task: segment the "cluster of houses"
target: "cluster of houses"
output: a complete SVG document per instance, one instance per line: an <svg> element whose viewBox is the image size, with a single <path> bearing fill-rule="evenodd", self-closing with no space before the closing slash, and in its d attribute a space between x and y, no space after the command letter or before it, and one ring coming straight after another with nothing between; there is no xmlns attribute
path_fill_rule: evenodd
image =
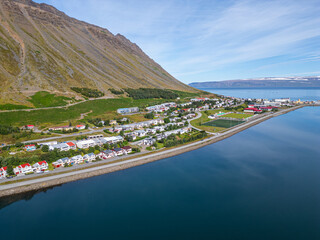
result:
<svg viewBox="0 0 320 240"><path fill-rule="evenodd" d="M146 121L134 123L131 124L114 126L114 127L108 129L109 132L114 133L118 133L122 131L132 131L138 129L143 129L147 127L155 126L159 125L164 124L164 120L162 119L155 119L147 121Z"/></svg>
<svg viewBox="0 0 320 240"><path fill-rule="evenodd" d="M53 167L56 168L64 167L67 165L71 166L74 165L85 163L89 163L96 160L98 158L102 160L112 158L117 156L126 155L130 153L132 153L132 147L128 146L125 146L121 148L115 148L111 150L107 150L103 151L96 155L93 153L89 153L83 156L81 155L74 156L70 158L66 157L58 160L52 163Z"/></svg>
<svg viewBox="0 0 320 240"><path fill-rule="evenodd" d="M133 107L129 108L121 108L117 109L117 113L122 114L126 114L137 113L139 112L139 108L137 107Z"/></svg>
<svg viewBox="0 0 320 240"><path fill-rule="evenodd" d="M48 170L48 163L45 161L41 161L32 165L32 166L28 163L22 164L14 168L13 169L14 174L18 176L27 174L36 173L40 173ZM4 178L8 175L7 172L8 167L4 167L0 168L0 179L3 178Z"/></svg>
<svg viewBox="0 0 320 240"><path fill-rule="evenodd" d="M86 140L72 141L70 141L59 143L56 141L41 143L40 144L41 146L45 145L49 146L49 150L51 151L56 149L60 151L63 151L76 150L77 148L82 149L86 149L90 147L101 146L105 144L112 144L116 143L121 142L125 139L121 136L103 137L103 135L91 135L93 136L89 136Z"/></svg>
<svg viewBox="0 0 320 240"><path fill-rule="evenodd" d="M53 127L49 128L49 131L70 131L74 129L80 130L84 130L86 126L85 125L81 125L71 126L67 125L69 126L63 126Z"/></svg>
<svg viewBox="0 0 320 240"><path fill-rule="evenodd" d="M155 112L159 113L167 111L171 108L173 107L177 107L177 104L174 102L168 102L170 103L165 103L157 105L146 107L146 110L149 112Z"/></svg>

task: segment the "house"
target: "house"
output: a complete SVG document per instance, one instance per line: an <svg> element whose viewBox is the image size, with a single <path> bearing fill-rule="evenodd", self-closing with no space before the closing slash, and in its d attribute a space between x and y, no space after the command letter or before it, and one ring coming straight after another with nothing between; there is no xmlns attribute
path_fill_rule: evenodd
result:
<svg viewBox="0 0 320 240"><path fill-rule="evenodd" d="M146 132L147 133L145 130L138 130L134 132L136 133L138 137L142 137L146 136Z"/></svg>
<svg viewBox="0 0 320 240"><path fill-rule="evenodd" d="M113 151L111 150L106 150L104 151L99 153L98 156L100 159L107 159L113 157L115 157L115 155Z"/></svg>
<svg viewBox="0 0 320 240"><path fill-rule="evenodd" d="M70 146L68 144L64 143L59 143L61 144L57 144L55 145L49 146L49 150L52 151L52 150L57 149L60 151L68 151L70 150Z"/></svg>
<svg viewBox="0 0 320 240"><path fill-rule="evenodd" d="M68 131L73 130L73 127L71 126L58 126L60 127L55 127L49 128L49 131L64 131L62 130Z"/></svg>
<svg viewBox="0 0 320 240"><path fill-rule="evenodd" d="M44 145L51 146L58 144L58 142L56 141L50 141L52 142L39 143L37 144L42 146Z"/></svg>
<svg viewBox="0 0 320 240"><path fill-rule="evenodd" d="M30 173L33 173L33 169L29 163L24 164L20 165L13 169L14 173L18 176L18 175L22 175Z"/></svg>
<svg viewBox="0 0 320 240"><path fill-rule="evenodd" d="M79 130L83 130L87 127L84 125L76 125L76 129Z"/></svg>
<svg viewBox="0 0 320 240"><path fill-rule="evenodd" d="M116 125L117 123L117 121L115 120L110 120L109 123L111 125Z"/></svg>
<svg viewBox="0 0 320 240"><path fill-rule="evenodd" d="M143 145L151 146L152 145L156 142L156 139L152 138L145 138L147 139L143 139Z"/></svg>
<svg viewBox="0 0 320 240"><path fill-rule="evenodd" d="M48 163L45 161L41 161L39 162L38 162L33 165L33 169L37 171L43 171L48 169Z"/></svg>
<svg viewBox="0 0 320 240"><path fill-rule="evenodd" d="M3 178L5 178L7 175L7 167L3 167L1 168L0 169L0 179Z"/></svg>
<svg viewBox="0 0 320 240"><path fill-rule="evenodd" d="M156 134L157 130L153 128L148 129L146 130L148 134Z"/></svg>
<svg viewBox="0 0 320 240"><path fill-rule="evenodd" d="M122 114L126 114L135 113L139 112L139 108L137 107L133 107L129 108L121 108L117 109L117 113Z"/></svg>
<svg viewBox="0 0 320 240"><path fill-rule="evenodd" d="M36 127L33 125L27 125L26 124L25 129L30 130L32 130Z"/></svg>
<svg viewBox="0 0 320 240"><path fill-rule="evenodd" d="M121 148L125 151L126 151L127 155L128 154L132 152L132 147L128 146L125 146Z"/></svg>
<svg viewBox="0 0 320 240"><path fill-rule="evenodd" d="M95 142L91 139L90 140L86 140L78 141L76 145L77 145L77 147L81 149L85 149L90 147L94 147L95 146Z"/></svg>
<svg viewBox="0 0 320 240"><path fill-rule="evenodd" d="M26 145L25 147L25 151L31 152L29 151L35 151L36 150L36 146L33 144L29 145Z"/></svg>
<svg viewBox="0 0 320 240"><path fill-rule="evenodd" d="M96 159L96 155L93 153L89 153L83 156L83 161L87 162L91 162L95 160Z"/></svg>
<svg viewBox="0 0 320 240"><path fill-rule="evenodd" d="M260 113L263 111L257 108L246 108L245 107L244 112L251 113Z"/></svg>
<svg viewBox="0 0 320 240"><path fill-rule="evenodd" d="M107 143L111 144L109 143L114 143L121 142L125 139L121 136L113 136L111 137L107 137L103 138L107 141Z"/></svg>
<svg viewBox="0 0 320 240"><path fill-rule="evenodd" d="M76 144L72 142L67 142L66 144L68 145L70 150L76 150Z"/></svg>
<svg viewBox="0 0 320 240"><path fill-rule="evenodd" d="M67 158L64 158L60 159L55 162L52 163L53 167L55 168L64 167L65 164L69 162L69 158L65 157Z"/></svg>
<svg viewBox="0 0 320 240"><path fill-rule="evenodd" d="M73 157L69 160L71 160L70 163L73 164L78 164L83 163L83 157L80 155L78 155Z"/></svg>
<svg viewBox="0 0 320 240"><path fill-rule="evenodd" d="M115 148L112 150L115 156L119 156L125 154L127 153L123 150L124 149L119 148Z"/></svg>

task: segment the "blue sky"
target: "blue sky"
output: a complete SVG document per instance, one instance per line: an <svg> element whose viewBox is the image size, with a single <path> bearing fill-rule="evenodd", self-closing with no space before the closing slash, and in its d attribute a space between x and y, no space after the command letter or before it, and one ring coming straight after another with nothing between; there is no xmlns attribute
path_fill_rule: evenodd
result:
<svg viewBox="0 0 320 240"><path fill-rule="evenodd" d="M262 77L293 76L307 76L320 75L320 0L285 0L281 1L263 0L236 0L232 1L224 0L85 0L35 0L40 3L44 2L54 6L70 16L106 28L114 34L120 33L139 45L147 54L161 65L176 78L186 83L194 82Z"/></svg>

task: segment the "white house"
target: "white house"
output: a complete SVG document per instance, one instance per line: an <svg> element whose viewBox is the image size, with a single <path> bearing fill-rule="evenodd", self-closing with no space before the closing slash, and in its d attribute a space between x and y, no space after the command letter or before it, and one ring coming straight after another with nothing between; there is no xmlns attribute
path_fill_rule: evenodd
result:
<svg viewBox="0 0 320 240"><path fill-rule="evenodd" d="M156 139L152 138L145 138L147 139L143 139L143 144L148 146L153 145L156 141Z"/></svg>
<svg viewBox="0 0 320 240"><path fill-rule="evenodd" d="M76 145L77 145L78 148L85 149L90 147L94 147L95 146L95 142L91 139L87 140L78 141Z"/></svg>
<svg viewBox="0 0 320 240"><path fill-rule="evenodd" d="M7 175L7 167L3 167L1 168L0 169L0 179L3 178L5 178Z"/></svg>
<svg viewBox="0 0 320 240"><path fill-rule="evenodd" d="M55 149L57 149L61 151L69 151L70 149L69 145L65 143L59 143L61 144L57 144L50 146L49 145L49 150L51 150L51 151Z"/></svg>
<svg viewBox="0 0 320 240"><path fill-rule="evenodd" d="M33 169L29 163L24 164L20 165L13 169L14 173L17 175L23 175L29 173L33 173Z"/></svg>
<svg viewBox="0 0 320 240"><path fill-rule="evenodd" d="M90 153L83 156L83 161L90 162L94 161L96 159L96 155L94 153Z"/></svg>
<svg viewBox="0 0 320 240"><path fill-rule="evenodd" d="M115 157L115 155L113 151L111 150L106 150L104 151L99 153L98 156L100 159L107 159L113 157Z"/></svg>
<svg viewBox="0 0 320 240"><path fill-rule="evenodd" d="M76 125L76 129L79 130L84 130L85 129L85 125Z"/></svg>
<svg viewBox="0 0 320 240"><path fill-rule="evenodd" d="M83 157L80 155L78 155L71 158L71 163L78 164L83 163Z"/></svg>
<svg viewBox="0 0 320 240"><path fill-rule="evenodd" d="M146 136L146 133L148 133L144 130L135 130L137 131L133 131L137 134L138 137L142 137Z"/></svg>
<svg viewBox="0 0 320 240"><path fill-rule="evenodd" d="M33 165L33 169L36 171L43 171L48 169L48 163L45 161L41 161L39 162L38 162Z"/></svg>
<svg viewBox="0 0 320 240"><path fill-rule="evenodd" d="M115 148L112 150L115 156L119 156L127 153L125 152L127 151L122 150L124 149L119 148Z"/></svg>

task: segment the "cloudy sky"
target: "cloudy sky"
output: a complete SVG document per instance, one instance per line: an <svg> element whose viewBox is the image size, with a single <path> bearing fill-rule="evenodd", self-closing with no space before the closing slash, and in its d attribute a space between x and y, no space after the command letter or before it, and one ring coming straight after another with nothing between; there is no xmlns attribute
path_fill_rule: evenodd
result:
<svg viewBox="0 0 320 240"><path fill-rule="evenodd" d="M186 83L198 81L225 80L232 79L279 76L293 76L320 75L320 0L285 0L281 1L239 0L230 1L225 0L86 0L34 0L38 2L44 2L52 5L69 15L78 19L106 28L114 34L121 33L133 42L137 43L149 56L159 63L169 72L178 79Z"/></svg>

